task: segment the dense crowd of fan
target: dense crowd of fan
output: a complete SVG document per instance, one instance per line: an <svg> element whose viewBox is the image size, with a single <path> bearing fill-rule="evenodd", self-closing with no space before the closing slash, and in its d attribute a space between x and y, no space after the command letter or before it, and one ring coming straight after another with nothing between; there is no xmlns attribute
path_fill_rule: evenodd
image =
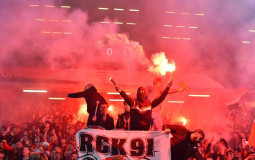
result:
<svg viewBox="0 0 255 160"><path fill-rule="evenodd" d="M32 106L27 111L31 116L26 120L27 122L21 124L16 122L17 123L9 122L1 123L0 130L0 160L25 160L42 159L61 160L59 159L68 160L72 160L77 159L77 154L75 136L78 131L87 127L86 122L78 121L74 112L67 112L61 107L57 105L52 106L44 106L43 110L37 111L39 110ZM248 145L247 141L249 136L249 132L248 129L240 128L236 128L232 135L233 137L227 141L223 138L219 139L210 138L206 137L198 146L198 150L204 159L237 160L245 159L246 160L255 160L255 148Z"/></svg>

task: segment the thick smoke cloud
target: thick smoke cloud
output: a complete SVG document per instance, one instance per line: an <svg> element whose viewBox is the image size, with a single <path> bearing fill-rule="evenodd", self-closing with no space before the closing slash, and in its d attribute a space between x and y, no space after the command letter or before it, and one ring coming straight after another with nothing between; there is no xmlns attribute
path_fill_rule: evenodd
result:
<svg viewBox="0 0 255 160"><path fill-rule="evenodd" d="M0 50L0 60L1 70L4 71L5 67L21 67L48 68L49 70L66 69L105 69L109 68L133 70L148 64L148 60L144 55L142 46L133 43L119 30L118 26L112 23L106 25L99 22L92 22L88 23L88 14L80 9L76 9L72 10L64 8L60 8L60 5L51 1L22 1L13 0L9 1L1 1L0 14L3 18L0 19L0 43L2 44ZM53 103L48 102L47 98L50 94L36 96L22 93L20 88L15 88L5 83L6 87L2 88L1 103L1 122L9 121L22 123L28 121L32 115L37 115L36 111L46 114L50 109L46 108ZM65 106L63 108L68 110L73 109L73 112L78 109L71 106L76 106L67 102L57 103ZM114 22L106 17L104 21ZM45 88L45 85L41 86L37 86L37 88ZM85 73L76 73L80 75ZM78 101L82 104L85 102ZM26 73L18 73L22 75Z"/></svg>
<svg viewBox="0 0 255 160"><path fill-rule="evenodd" d="M129 63L128 58L132 58L132 55L127 58L128 63L122 58L124 54L125 45L130 45L128 38L126 42L116 42L106 37L107 34L119 34L118 26L114 24L105 25L98 22L93 22L88 25L88 18L87 13L79 9L68 12L68 9L62 8L52 3L51 1L37 2L38 7L28 6L33 3L26 1L22 2L18 1L7 1L1 7L1 15L6 18L1 19L1 32L1 36L0 40L3 45L1 48L1 64L9 66L15 65L24 66L59 68L81 68L94 66L100 64L115 62L123 63L125 69L127 65L133 68L135 65ZM107 46L102 45L109 45L109 43L114 47L112 56L107 55ZM140 53L140 60L144 61L143 52L137 47L137 53ZM105 21L113 22L106 18ZM45 7L50 5L56 7ZM115 47L116 44L122 47ZM129 54L134 54L134 51ZM98 59L95 61L95 56Z"/></svg>

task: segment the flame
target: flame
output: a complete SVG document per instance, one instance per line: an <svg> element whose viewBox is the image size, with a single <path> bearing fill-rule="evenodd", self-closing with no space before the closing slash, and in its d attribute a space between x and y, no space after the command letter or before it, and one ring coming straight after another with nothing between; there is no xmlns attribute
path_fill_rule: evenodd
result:
<svg viewBox="0 0 255 160"><path fill-rule="evenodd" d="M179 118L178 121L182 123L184 125L186 125L188 120L184 117L183 116Z"/></svg>
<svg viewBox="0 0 255 160"><path fill-rule="evenodd" d="M111 105L108 107L108 111L111 112L113 109L113 105Z"/></svg>
<svg viewBox="0 0 255 160"><path fill-rule="evenodd" d="M85 117L86 119L88 117L87 108L87 104L86 103L81 105L79 110L78 111L77 116L77 120L82 121L82 122L86 121Z"/></svg>
<svg viewBox="0 0 255 160"><path fill-rule="evenodd" d="M168 59L166 57L164 52L159 52L161 53L154 54L152 57L153 65L149 66L149 69L147 69L151 72L162 75L166 75L166 72L174 72L176 68L175 65L174 61L173 61L170 63L168 63Z"/></svg>

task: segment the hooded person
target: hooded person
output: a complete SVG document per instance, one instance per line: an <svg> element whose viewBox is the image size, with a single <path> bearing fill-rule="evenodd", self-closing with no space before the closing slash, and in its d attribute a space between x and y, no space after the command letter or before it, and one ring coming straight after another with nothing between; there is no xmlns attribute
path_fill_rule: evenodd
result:
<svg viewBox="0 0 255 160"><path fill-rule="evenodd" d="M147 99L148 95L148 94L145 88L143 87L139 87L137 90L137 97L136 99L132 99L131 97L127 95L125 91L121 90L120 89L118 86L115 87L116 89L124 99L126 103L130 106L130 130L143 130L148 131L150 127L151 117L152 112L152 108L153 108L159 105L166 97L172 84L172 81L170 81L167 86L158 98L157 98L152 101Z"/></svg>
<svg viewBox="0 0 255 160"><path fill-rule="evenodd" d="M84 98L87 104L87 111L89 115L88 122L87 121L87 126L92 124L92 120L93 116L100 114L99 105L99 103L107 103L103 96L99 93L98 94L97 90L93 84L87 84L84 89L85 90L81 92L71 93L67 94L67 97L74 98ZM96 111L97 109L97 113Z"/></svg>

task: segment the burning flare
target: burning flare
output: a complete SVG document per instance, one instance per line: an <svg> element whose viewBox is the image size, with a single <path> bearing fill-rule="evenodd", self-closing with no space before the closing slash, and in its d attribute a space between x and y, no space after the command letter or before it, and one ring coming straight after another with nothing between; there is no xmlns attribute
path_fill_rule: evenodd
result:
<svg viewBox="0 0 255 160"><path fill-rule="evenodd" d="M110 105L108 108L109 113L110 112L113 111L113 105Z"/></svg>
<svg viewBox="0 0 255 160"><path fill-rule="evenodd" d="M187 123L187 119L186 118L182 116L183 117L181 117L177 120L180 122L185 126Z"/></svg>
<svg viewBox="0 0 255 160"><path fill-rule="evenodd" d="M84 122L86 121L88 116L87 109L87 104L86 103L82 105L81 105L79 110L77 114L77 120Z"/></svg>
<svg viewBox="0 0 255 160"><path fill-rule="evenodd" d="M154 54L152 57L153 65L149 66L149 69L147 69L151 72L162 75L162 76L167 74L165 73L167 72L174 72L176 68L175 65L174 61L173 61L170 63L168 63L168 59L166 57L164 52L159 52L161 53Z"/></svg>

